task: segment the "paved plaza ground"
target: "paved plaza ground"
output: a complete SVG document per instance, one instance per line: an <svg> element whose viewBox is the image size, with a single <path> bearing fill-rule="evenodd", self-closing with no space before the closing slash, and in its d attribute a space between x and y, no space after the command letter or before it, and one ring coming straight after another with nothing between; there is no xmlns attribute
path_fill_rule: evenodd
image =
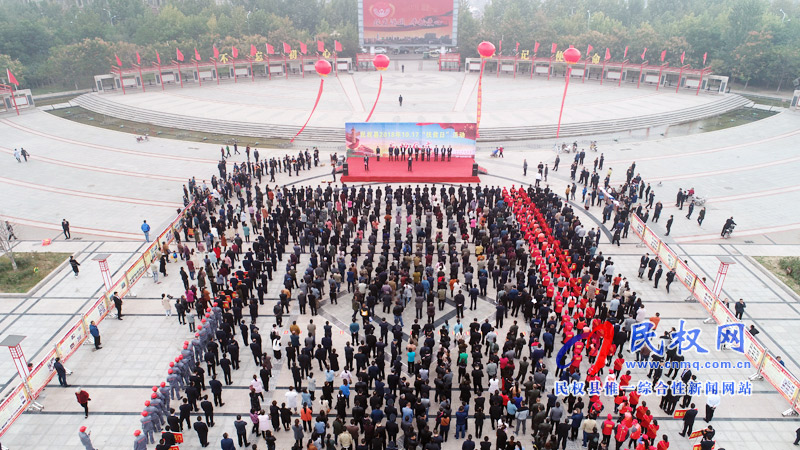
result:
<svg viewBox="0 0 800 450"><path fill-rule="evenodd" d="M156 231L164 228L181 206L181 186L192 176L205 180L215 173L219 146L153 138L139 145L131 135L78 124L38 111L0 118L0 153L1 216L17 224L18 251L58 251L74 253L83 266L78 279L66 267L30 294L0 297L0 338L13 333L29 336L22 344L29 361L36 362L99 295L103 285L94 255L107 252L114 280L145 246L139 226L145 218ZM800 113L787 111L758 122L725 130L679 137L616 142L610 137L599 142L600 153L587 153L587 165L601 153L605 156L604 172L613 167L612 184L624 182L625 171L632 162L665 206L660 223L650 225L701 276L714 279L720 256L731 256L736 262L729 273L722 297L747 300L744 322L761 330L759 340L785 360L788 369L800 374L800 343L793 337L800 315L799 299L759 266L753 256L800 255L800 220L795 207L800 199L800 186L795 175L800 167L800 148L794 145L800 132ZM125 298L125 321L106 319L100 326L104 344L99 352L86 345L71 358L69 383L91 392L91 415L85 420L71 388L60 388L55 378L40 399L45 411L24 413L0 440L4 446L13 449L80 449L76 429L83 424L91 430L94 446L100 449L131 448L141 406L152 386L164 380L168 363L191 333L173 317L164 317L159 295L182 291L180 277L170 276L159 285L144 277L135 288L137 296ZM732 450L789 449L800 421L779 415L789 404L765 381L755 381L752 397L725 397L713 420L718 446ZM600 251L613 258L636 292L642 293L648 313L661 312L663 329L675 326L680 318L703 330L701 343L713 348L713 326L701 323L708 316L700 304L683 301L688 293L676 283L670 295L635 276L642 251L633 233L619 246L610 247L608 234L601 241ZM533 182L532 170L524 178L521 164L554 163L553 140L507 145L504 159L490 158L488 149L480 149L476 162L489 170L481 184L510 187ZM217 448L223 431L234 435L233 420L248 411L247 385L256 368L245 348L241 355L242 369L234 372L234 384L223 391L225 406L214 411L219 417L210 434L211 447ZM440 73L417 89L417 79L402 88L404 98L431 96L417 107L454 120L468 120L467 112L444 116L438 109L465 102L459 83L437 85ZM512 83L491 82L485 91L486 109L509 110L509 114L497 112L494 120L525 116L525 120L536 120L536 114L525 112L532 98L517 97ZM673 206L677 188L694 188L707 199L708 213L702 227ZM326 319L334 325L334 346L344 346L350 314L348 296L338 305L324 304L320 316L313 318L320 328ZM610 92L589 84L576 90L573 116L603 114L597 105L610 102ZM178 95L222 102L228 86L168 92L157 106L187 108L193 104L174 102ZM315 186L331 180L329 165L290 178L278 173L276 185L298 184ZM661 429L669 435L672 448L692 448L678 433L682 425L655 408ZM283 400L292 376L279 361L267 399ZM569 155L561 155L561 170L549 172L547 184L561 194L569 182ZM0 356L0 386L4 394L19 382L9 355ZM702 370L697 378L742 381L756 370ZM259 326L268 331L275 319L270 313L280 285L271 282ZM492 316L492 289L476 311L467 311L467 320ZM599 226L600 208L594 207L586 214L580 204L572 204L590 228ZM738 226L731 240L721 240L718 235L726 218L734 216ZM388 106L377 120L422 120L426 115L406 117ZM624 96L617 107L654 92L620 89ZM24 147L33 155L30 162L18 163L11 155L16 147ZM745 361L740 353L713 353L698 358ZM70 220L75 240L65 241L60 233L61 218ZM194 432L188 432L182 449L200 448ZM664 223L671 213L676 216L671 235L664 238ZM288 448L292 442L291 433L278 433L278 446ZM290 318L304 328L311 316L297 316L295 307ZM263 149L262 156L283 155L290 151ZM321 146L323 163L336 146ZM272 104L255 93L249 92L253 103ZM254 106L238 107L242 95L228 107L238 112ZM444 450L461 448L452 435ZM691 96L658 94L670 101ZM339 111L322 108L327 121ZM394 88L382 94L389 100L399 92ZM54 240L48 248L40 244L45 237ZM702 412L705 397L694 398ZM373 87L365 82L364 101ZM131 103L149 97L129 95ZM452 306L446 306L445 317L452 316ZM170 265L169 274L177 273L177 264ZM692 106L678 101L676 108ZM645 377L641 370L633 380Z"/></svg>

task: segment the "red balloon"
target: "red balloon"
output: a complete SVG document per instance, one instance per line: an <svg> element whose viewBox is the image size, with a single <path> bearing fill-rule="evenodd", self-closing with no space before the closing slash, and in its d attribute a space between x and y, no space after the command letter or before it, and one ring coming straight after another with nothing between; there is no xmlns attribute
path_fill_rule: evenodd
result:
<svg viewBox="0 0 800 450"><path fill-rule="evenodd" d="M330 74L332 70L331 64L327 60L321 59L315 63L315 69L318 74L322 76L326 76Z"/></svg>
<svg viewBox="0 0 800 450"><path fill-rule="evenodd" d="M477 48L479 53L481 57L488 58L494 55L495 51L495 47L492 43L487 41L484 41L479 44Z"/></svg>
<svg viewBox="0 0 800 450"><path fill-rule="evenodd" d="M569 64L573 64L579 61L581 56L581 52L577 49L572 46L563 52L564 60Z"/></svg>
<svg viewBox="0 0 800 450"><path fill-rule="evenodd" d="M373 60L373 64L378 71L383 71L387 69L389 65L390 61L389 57L383 54L377 54Z"/></svg>

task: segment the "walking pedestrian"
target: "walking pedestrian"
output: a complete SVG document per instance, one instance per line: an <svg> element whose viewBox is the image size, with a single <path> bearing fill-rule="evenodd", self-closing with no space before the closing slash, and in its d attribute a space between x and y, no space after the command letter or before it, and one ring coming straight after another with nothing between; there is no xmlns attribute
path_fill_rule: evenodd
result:
<svg viewBox="0 0 800 450"><path fill-rule="evenodd" d="M79 438L81 442L84 446L86 450L97 450L93 446L90 436L91 436L91 431L87 431L87 427L81 426L79 429Z"/></svg>
<svg viewBox="0 0 800 450"><path fill-rule="evenodd" d="M402 95L399 95L398 102L399 100L399 106L402 107L403 99Z"/></svg>
<svg viewBox="0 0 800 450"><path fill-rule="evenodd" d="M699 211L697 221L699 226L701 226L706 214L706 209L705 207L701 207L703 208Z"/></svg>
<svg viewBox="0 0 800 450"><path fill-rule="evenodd" d="M141 229L144 235L146 242L150 242L149 235L149 233L151 229L149 223L148 225L145 219L141 225Z"/></svg>
<svg viewBox="0 0 800 450"><path fill-rule="evenodd" d="M705 420L708 424L713 418L715 412L721 401L721 397L717 394L712 393L707 395Z"/></svg>
<svg viewBox="0 0 800 450"><path fill-rule="evenodd" d="M674 220L674 216L672 215L670 215L670 217L666 223L666 229L667 231L665 235L668 236L670 233L672 225Z"/></svg>
<svg viewBox="0 0 800 450"><path fill-rule="evenodd" d="M202 416L197 416L197 421L193 424L193 428L196 432L200 441L202 447L206 447L209 445L208 440L208 431L209 431L208 427L202 420Z"/></svg>
<svg viewBox="0 0 800 450"><path fill-rule="evenodd" d="M123 320L122 317L122 300L119 296L117 291L114 291L114 292L111 297L117 311L117 316L118 320Z"/></svg>
<svg viewBox="0 0 800 450"><path fill-rule="evenodd" d="M84 409L85 414L85 418L88 418L89 411L88 407L88 403L91 399L86 391L78 387L75 394L77 401Z"/></svg>
<svg viewBox="0 0 800 450"><path fill-rule="evenodd" d="M74 256L70 256L69 261L69 263L74 273L74 276L77 277L79 273L79 269L80 263L76 260L75 260Z"/></svg>
<svg viewBox="0 0 800 450"><path fill-rule="evenodd" d="M698 412L694 403L691 403L690 408L686 412L683 419L683 429L681 433L678 433L683 437L685 437L692 434L694 422Z"/></svg>

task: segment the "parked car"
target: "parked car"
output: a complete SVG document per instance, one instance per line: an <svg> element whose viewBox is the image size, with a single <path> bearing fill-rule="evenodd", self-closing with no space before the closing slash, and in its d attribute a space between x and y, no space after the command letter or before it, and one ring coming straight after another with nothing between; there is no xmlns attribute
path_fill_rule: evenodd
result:
<svg viewBox="0 0 800 450"><path fill-rule="evenodd" d="M415 54L422 54L426 52L427 50L423 47L415 47L413 51L414 51Z"/></svg>
<svg viewBox="0 0 800 450"><path fill-rule="evenodd" d="M385 54L387 53L387 49L384 47L374 47L373 53L376 54Z"/></svg>
<svg viewBox="0 0 800 450"><path fill-rule="evenodd" d="M440 54L440 50L436 49L435 50L431 50L428 52L431 57L438 57Z"/></svg>

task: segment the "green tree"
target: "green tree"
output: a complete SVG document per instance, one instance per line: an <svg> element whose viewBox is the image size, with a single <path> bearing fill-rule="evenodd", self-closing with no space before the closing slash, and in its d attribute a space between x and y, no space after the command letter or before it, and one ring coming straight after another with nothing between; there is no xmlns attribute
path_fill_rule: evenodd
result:
<svg viewBox="0 0 800 450"><path fill-rule="evenodd" d="M9 84L5 71L6 69L10 70L19 83L20 87L26 86L25 79L27 71L24 65L19 61L8 56L10 55L0 54L0 78L3 80L2 83Z"/></svg>

